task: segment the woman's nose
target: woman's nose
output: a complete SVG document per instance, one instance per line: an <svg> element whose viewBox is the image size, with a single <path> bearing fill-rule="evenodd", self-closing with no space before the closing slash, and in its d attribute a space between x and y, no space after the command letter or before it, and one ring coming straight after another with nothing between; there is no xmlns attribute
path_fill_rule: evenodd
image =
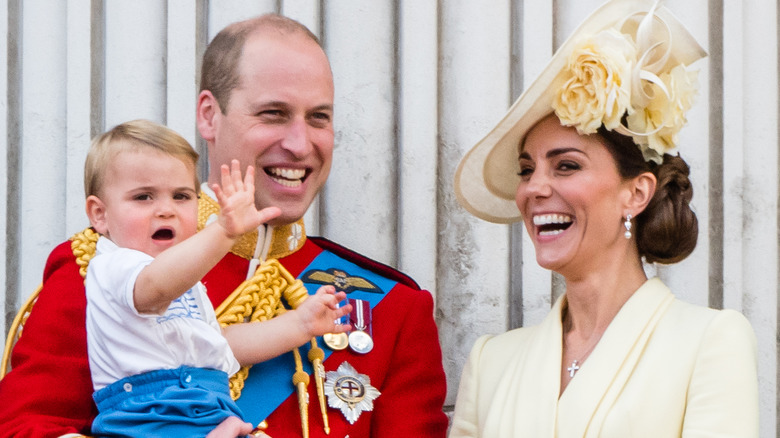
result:
<svg viewBox="0 0 780 438"><path fill-rule="evenodd" d="M537 197L547 197L551 195L552 191L550 183L550 178L543 172L535 171L530 177L525 184L521 183L520 188L526 187L524 188L528 196Z"/></svg>

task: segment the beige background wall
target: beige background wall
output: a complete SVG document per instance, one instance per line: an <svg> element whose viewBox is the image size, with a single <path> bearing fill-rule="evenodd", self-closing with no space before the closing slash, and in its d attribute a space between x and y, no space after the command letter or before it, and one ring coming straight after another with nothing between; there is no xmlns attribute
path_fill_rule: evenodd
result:
<svg viewBox="0 0 780 438"><path fill-rule="evenodd" d="M226 23L272 10L297 18L321 35L332 62L336 84L336 145L333 170L327 187L306 218L309 234L320 234L412 274L422 286L433 292L449 384L448 405L454 403L460 370L476 336L539 321L562 289L559 279L538 267L522 227L490 225L468 216L454 201L451 180L458 158L491 127L551 55L553 50L601 0L397 0L393 1L153 0L5 0L0 7L0 32L7 36L0 53L0 176L0 230L0 283L6 287L0 306L7 327L20 303L38 284L47 253L58 243L87 224L83 211L82 165L91 136L124 120L144 117L169 124L202 150L194 124L198 61L206 42ZM742 310L752 323L758 337L761 396L761 437L776 437L778 402L778 12L775 0L670 0L666 1L711 55L699 63L701 91L682 136L682 153L692 167L694 202L701 226L699 246L690 258L676 266L647 268L661 276L681 298L697 303Z"/></svg>

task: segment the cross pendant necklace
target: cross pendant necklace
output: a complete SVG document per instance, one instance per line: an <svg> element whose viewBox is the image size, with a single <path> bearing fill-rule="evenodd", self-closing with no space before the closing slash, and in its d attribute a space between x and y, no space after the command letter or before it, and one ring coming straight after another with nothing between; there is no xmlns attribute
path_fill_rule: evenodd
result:
<svg viewBox="0 0 780 438"><path fill-rule="evenodd" d="M578 364L578 360L574 359L572 363L567 369L568 372L570 377L573 378L575 374L580 368Z"/></svg>

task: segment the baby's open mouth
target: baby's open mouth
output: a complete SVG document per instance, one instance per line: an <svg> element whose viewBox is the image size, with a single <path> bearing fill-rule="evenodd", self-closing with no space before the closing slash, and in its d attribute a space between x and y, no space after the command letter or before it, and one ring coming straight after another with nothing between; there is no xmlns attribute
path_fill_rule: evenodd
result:
<svg viewBox="0 0 780 438"><path fill-rule="evenodd" d="M172 229L159 229L153 234L152 239L155 240L169 240L173 239L174 235L174 233Z"/></svg>

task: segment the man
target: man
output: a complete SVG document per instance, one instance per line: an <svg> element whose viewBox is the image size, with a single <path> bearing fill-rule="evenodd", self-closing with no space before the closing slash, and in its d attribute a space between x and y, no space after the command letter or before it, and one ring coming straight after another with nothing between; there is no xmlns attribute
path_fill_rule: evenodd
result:
<svg viewBox="0 0 780 438"><path fill-rule="evenodd" d="M349 321L356 327L350 339L328 338L313 345L252 367L234 382L240 407L253 426L264 420L262 429L272 437L321 436L345 437L445 436L447 421L442 409L446 388L430 294L419 289L410 278L326 240L304 235L302 216L328 177L333 149L333 81L328 60L315 36L299 23L280 16L270 15L230 25L216 36L205 53L197 111L198 129L208 144L211 182L218 178L220 165L234 159L256 166L256 207L277 206L283 213L268 226L241 238L234 248L203 280L213 304L224 317L233 303L256 292L259 273L275 258L281 267L271 275L272 284L284 283L285 274L301 279L311 290L328 283L347 293L355 310ZM44 287L14 351L11 373L0 383L0 436L54 436L72 433L87 433L95 411L91 395L84 326L85 303L81 267L88 263L90 234L86 233L52 251L44 275ZM206 185L198 207L201 228L218 208ZM251 314L269 318L283 311L276 301L270 311L255 303ZM277 296L286 297L286 306L294 306L295 286L282 286ZM319 384L309 362L317 369L321 359L325 374Z"/></svg>

